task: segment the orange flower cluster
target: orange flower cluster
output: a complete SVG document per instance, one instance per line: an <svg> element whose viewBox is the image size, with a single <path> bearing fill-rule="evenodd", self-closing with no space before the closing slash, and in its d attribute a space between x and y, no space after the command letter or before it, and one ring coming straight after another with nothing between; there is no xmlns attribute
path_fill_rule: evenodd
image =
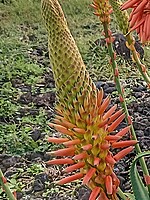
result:
<svg viewBox="0 0 150 200"><path fill-rule="evenodd" d="M116 200L118 199L116 193L119 186L119 180L113 171L114 164L125 156L133 150L133 146L138 142L134 140L124 141L119 141L130 129L130 127L126 127L119 132L115 134L111 134L122 121L126 114L122 114L122 110L116 111L117 106L115 105L109 109L108 108L110 98L108 97L103 100L103 91L102 89L97 92L95 101L95 105L91 104L92 106L92 110L90 107L90 95L89 99L85 98L83 104L79 110L79 113L75 117L77 122L81 122L85 125L81 128L76 123L74 124L66 120L62 113L58 110L59 113L54 120L54 123L49 123L50 127L54 128L65 136L61 138L49 137L47 141L52 142L59 144L62 144L66 147L52 152L47 152L51 155L58 156L58 159L51 160L47 162L48 165L52 164L56 164L60 165L65 164L69 165L64 170L65 173L74 172L72 171L81 170L68 177L64 178L57 183L61 185L68 183L75 180L83 178L83 183L93 190L92 191L89 200L107 200L111 199ZM125 148L119 152L114 156L111 151L112 148ZM87 110L90 108L90 112Z"/></svg>
<svg viewBox="0 0 150 200"><path fill-rule="evenodd" d="M91 7L93 7L96 11L94 14L99 17L99 18L102 23L106 22L109 23L110 21L110 15L112 12L112 8L110 4L109 5L109 0L94 0L92 4L91 3Z"/></svg>
<svg viewBox="0 0 150 200"><path fill-rule="evenodd" d="M150 0L129 0L123 4L121 8L123 10L130 8L132 8L132 12L130 14L130 20L129 18L130 24L130 31L136 30L136 31L139 35L140 39L142 43L150 42Z"/></svg>

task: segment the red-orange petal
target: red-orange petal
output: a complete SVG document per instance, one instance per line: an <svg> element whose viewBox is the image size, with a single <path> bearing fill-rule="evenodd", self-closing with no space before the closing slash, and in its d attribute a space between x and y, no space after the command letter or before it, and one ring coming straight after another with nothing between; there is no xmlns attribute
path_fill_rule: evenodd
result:
<svg viewBox="0 0 150 200"><path fill-rule="evenodd" d="M139 0L131 0L133 1L129 0L127 1L121 6L121 10L125 10L125 9L135 6L133 5L139 2Z"/></svg>
<svg viewBox="0 0 150 200"><path fill-rule="evenodd" d="M138 23L135 24L137 25L135 25L129 30L130 32L136 29L143 23L144 23L145 19L146 18L142 18Z"/></svg>
<svg viewBox="0 0 150 200"><path fill-rule="evenodd" d="M119 180L114 172L112 172L111 177L112 175L113 183L116 187L117 188L118 188L120 184L120 180Z"/></svg>
<svg viewBox="0 0 150 200"><path fill-rule="evenodd" d="M74 139L76 140L67 141L63 143L65 146L69 146L73 145L80 144L81 141L78 139Z"/></svg>
<svg viewBox="0 0 150 200"><path fill-rule="evenodd" d="M114 165L116 162L113 157L109 154L108 154L105 159L106 161L107 162L111 164L112 165Z"/></svg>
<svg viewBox="0 0 150 200"><path fill-rule="evenodd" d="M80 162L78 163L68 167L63 170L65 172L72 172L73 171L81 168L84 167L85 163L84 162Z"/></svg>
<svg viewBox="0 0 150 200"><path fill-rule="evenodd" d="M148 175L144 175L144 179L146 183L146 185L150 185L150 176Z"/></svg>
<svg viewBox="0 0 150 200"><path fill-rule="evenodd" d="M109 200L106 195L104 191L102 191L99 196L98 199L99 200Z"/></svg>
<svg viewBox="0 0 150 200"><path fill-rule="evenodd" d="M97 9L97 6L93 4L90 4L91 7L95 9Z"/></svg>
<svg viewBox="0 0 150 200"><path fill-rule="evenodd" d="M86 151L92 149L92 144L89 144L82 146L82 149Z"/></svg>
<svg viewBox="0 0 150 200"><path fill-rule="evenodd" d="M115 148L123 148L129 146L135 145L137 142L136 140L127 140L129 141L124 141L116 142L112 143L112 147Z"/></svg>
<svg viewBox="0 0 150 200"><path fill-rule="evenodd" d="M115 105L112 107L104 114L103 119L104 120L108 118L113 114L117 107L117 105Z"/></svg>
<svg viewBox="0 0 150 200"><path fill-rule="evenodd" d="M89 169L89 170L85 176L84 176L83 180L83 184L87 184L92 177L96 171L96 168L93 168Z"/></svg>
<svg viewBox="0 0 150 200"><path fill-rule="evenodd" d="M65 121L67 120L62 117L57 115L56 118L58 120L60 120L61 125L66 127L67 128L71 129L77 126L67 121ZM55 118L54 121L55 123ZM57 124L57 123L56 122L56 124Z"/></svg>
<svg viewBox="0 0 150 200"><path fill-rule="evenodd" d="M105 183L107 194L110 194L108 195L112 194L113 190L113 187L112 178L109 174L109 176L106 176L105 181Z"/></svg>
<svg viewBox="0 0 150 200"><path fill-rule="evenodd" d="M99 128L103 127L108 123L108 119L105 119L105 120L101 122L98 126Z"/></svg>
<svg viewBox="0 0 150 200"><path fill-rule="evenodd" d="M96 200L96 198L100 192L101 188L99 187L95 187L92 191L90 195L89 200Z"/></svg>
<svg viewBox="0 0 150 200"><path fill-rule="evenodd" d="M68 177L62 179L57 182L57 184L61 185L71 182L75 180L80 179L84 176L82 173L77 173L74 175L72 175Z"/></svg>
<svg viewBox="0 0 150 200"><path fill-rule="evenodd" d="M136 7L134 11L134 14L139 12L140 10L144 10L144 6L149 2L146 0L144 0L140 2L139 3Z"/></svg>
<svg viewBox="0 0 150 200"><path fill-rule="evenodd" d="M94 165L99 165L101 159L97 157L95 158L94 159Z"/></svg>
<svg viewBox="0 0 150 200"><path fill-rule="evenodd" d="M48 137L47 140L48 142L52 142L58 144L60 144L69 140L68 138L58 138L52 137Z"/></svg>
<svg viewBox="0 0 150 200"><path fill-rule="evenodd" d="M118 120L117 118L108 128L108 131L111 132L114 130L115 130L116 127L122 122L125 117L125 116L124 112L119 118L118 116Z"/></svg>
<svg viewBox="0 0 150 200"><path fill-rule="evenodd" d="M74 131L78 133L83 134L86 132L85 129L79 128L73 128Z"/></svg>
<svg viewBox="0 0 150 200"><path fill-rule="evenodd" d="M56 150L57 151L47 152L47 154L58 156L70 156L74 155L75 149L74 147L69 147L71 148L67 148Z"/></svg>
<svg viewBox="0 0 150 200"><path fill-rule="evenodd" d="M118 136L122 137L130 130L130 126L124 128L115 135Z"/></svg>
<svg viewBox="0 0 150 200"><path fill-rule="evenodd" d="M73 159L76 160L80 160L86 158L87 158L88 154L85 152L83 152L79 154L74 156Z"/></svg>
<svg viewBox="0 0 150 200"><path fill-rule="evenodd" d="M105 98L99 109L98 114L101 115L102 115L107 108L110 102L110 97L109 96Z"/></svg>
<svg viewBox="0 0 150 200"><path fill-rule="evenodd" d="M111 123L116 119L122 114L122 110L118 110L120 111L115 112L110 118L108 122L109 125Z"/></svg>
<svg viewBox="0 0 150 200"><path fill-rule="evenodd" d="M100 16L100 13L94 12L93 14L97 16Z"/></svg>
<svg viewBox="0 0 150 200"><path fill-rule="evenodd" d="M49 126L53 128L54 128L61 133L71 136L75 135L74 134L73 132L69 130L65 127L57 124L49 123Z"/></svg>
<svg viewBox="0 0 150 200"><path fill-rule="evenodd" d="M109 143L105 143L105 144L100 145L100 148L104 150L108 150L110 148L110 144Z"/></svg>
<svg viewBox="0 0 150 200"><path fill-rule="evenodd" d="M100 89L97 93L97 106L99 107L101 104L104 94L103 89Z"/></svg>
<svg viewBox="0 0 150 200"><path fill-rule="evenodd" d="M108 141L112 141L110 142L116 141L122 138L120 137L122 136L113 135L109 135L104 138Z"/></svg>
<svg viewBox="0 0 150 200"><path fill-rule="evenodd" d="M68 164L74 164L74 161L72 159L66 158L64 159L58 159L47 161L46 164L49 165L53 164L54 165Z"/></svg>
<svg viewBox="0 0 150 200"><path fill-rule="evenodd" d="M123 158L124 157L134 149L134 147L132 146L130 147L129 147L121 151L114 156L112 157L117 161Z"/></svg>

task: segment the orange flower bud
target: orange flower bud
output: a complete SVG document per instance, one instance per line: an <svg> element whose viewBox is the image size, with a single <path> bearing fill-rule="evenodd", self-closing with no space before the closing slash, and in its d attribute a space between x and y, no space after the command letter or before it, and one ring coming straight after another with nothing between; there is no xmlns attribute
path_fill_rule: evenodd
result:
<svg viewBox="0 0 150 200"><path fill-rule="evenodd" d="M95 187L92 191L90 195L89 200L96 200L96 198L100 192L101 188L100 190L100 187Z"/></svg>
<svg viewBox="0 0 150 200"><path fill-rule="evenodd" d="M112 185L113 187L112 181L112 177L110 176L106 176L105 180L106 190L107 190L107 194L112 194L113 190L113 189Z"/></svg>
<svg viewBox="0 0 150 200"><path fill-rule="evenodd" d="M83 184L87 184L92 177L96 171L96 168L90 168L86 175L84 176L83 180Z"/></svg>
<svg viewBox="0 0 150 200"><path fill-rule="evenodd" d="M129 147L121 151L114 156L112 157L117 161L123 158L124 157L134 149L134 147L132 146L130 147Z"/></svg>
<svg viewBox="0 0 150 200"><path fill-rule="evenodd" d="M62 179L57 182L57 184L61 185L71 182L75 180L80 179L84 176L83 175L82 173L76 173L76 174Z"/></svg>
<svg viewBox="0 0 150 200"><path fill-rule="evenodd" d="M63 159L59 159L51 160L46 162L47 165L52 165L50 164L55 165L68 164L72 164L75 162L71 159L67 158Z"/></svg>
<svg viewBox="0 0 150 200"><path fill-rule="evenodd" d="M68 167L63 170L65 172L72 172L73 171L81 168L84 167L85 163L83 162L79 162L79 163L72 165Z"/></svg>

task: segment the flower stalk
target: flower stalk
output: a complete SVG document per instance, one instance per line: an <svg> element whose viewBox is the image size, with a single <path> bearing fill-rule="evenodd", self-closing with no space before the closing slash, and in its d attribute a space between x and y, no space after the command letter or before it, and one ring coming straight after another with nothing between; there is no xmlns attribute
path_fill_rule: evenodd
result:
<svg viewBox="0 0 150 200"><path fill-rule="evenodd" d="M136 134L133 126L129 119L130 119L130 117L126 103L124 95L122 91L123 91L123 87L122 89L121 84L119 79L119 75L118 71L117 64L114 58L114 53L112 45L112 43L108 43L108 50L111 60L114 76L114 80L116 85L116 89L117 89L119 95L122 97L123 101L120 101L121 104L123 108L126 115L126 120L128 124L129 126L130 124L131 135L132 133L132 139L137 140ZM144 158L142 158L144 157L140 158L140 162L144 175L145 177L145 175L149 176L149 174ZM108 31L108 24L104 23L106 24L103 24L105 35L106 38L111 36L109 36L110 31ZM138 143L135 145L135 149L137 153L140 153L141 151L141 149ZM148 186L150 192L150 187L148 184ZM117 74L116 72L117 70Z"/></svg>
<svg viewBox="0 0 150 200"><path fill-rule="evenodd" d="M105 36L108 49L108 51L110 58L110 63L111 63L114 76L114 79L117 91L118 91L120 103L121 104L123 109L126 116L126 120L129 126L130 126L130 130L132 137L131 139L133 139L137 141L136 132L135 134L134 128L132 124L131 116L129 114L125 99L124 94L124 90L121 86L120 80L119 77L119 72L115 58L116 58L112 45L113 38L109 29L109 22L107 21L104 22L100 20L102 23L104 30L104 34ZM141 157L140 162L144 175L149 176L149 174L144 158L142 158ZM136 152L139 153L141 152L141 150L139 145L138 142L135 146ZM134 55L137 56L137 54L134 46ZM150 187L148 184L148 189L150 189ZM132 41L130 36L129 40L130 39ZM139 58L138 59L139 61Z"/></svg>
<svg viewBox="0 0 150 200"><path fill-rule="evenodd" d="M131 33L127 33L126 36L127 41L126 45L130 50L132 53L133 59L136 64L137 67L139 71L143 77L143 78L147 84L147 86L150 90L150 77L147 71L147 67L143 64L142 64L138 53L135 48L134 43L135 39L134 41L134 38Z"/></svg>
<svg viewBox="0 0 150 200"><path fill-rule="evenodd" d="M128 0L128 5L126 1L123 6L121 0L109 0L110 3L114 11L115 12L113 12L115 16L120 29L123 33L125 35L126 39L127 40L126 45L132 53L132 58L136 64L137 68L141 74L143 78L147 84L148 88L150 88L150 77L147 70L147 67L141 62L139 54L136 50L134 44L135 44L135 40L132 34L132 31L136 28L130 28L129 20L129 16L126 10L123 10L129 7L132 2L133 0L129 1ZM134 19L138 19L138 16L134 16ZM121 4L122 6L122 12L121 9L120 10ZM147 38L150 37L150 36L147 36ZM146 2L148 0L144 1ZM141 0L136 0L139 1ZM148 24L147 26L149 26ZM130 17L131 19L131 16ZM150 21L149 22L150 24Z"/></svg>
<svg viewBox="0 0 150 200"><path fill-rule="evenodd" d="M16 200L15 192L14 194L13 194L8 185L7 180L4 176L1 169L0 170L0 184L7 195L9 199L10 200Z"/></svg>

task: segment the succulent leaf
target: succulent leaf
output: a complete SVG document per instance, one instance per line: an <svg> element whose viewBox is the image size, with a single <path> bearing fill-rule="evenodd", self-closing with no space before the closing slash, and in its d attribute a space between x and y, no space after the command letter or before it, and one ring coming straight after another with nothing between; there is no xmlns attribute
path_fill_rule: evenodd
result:
<svg viewBox="0 0 150 200"><path fill-rule="evenodd" d="M139 174L137 170L136 163L141 157L150 155L150 151L146 151L148 152L143 152L138 154L134 160L131 166L130 173L131 182L133 191L135 196L135 199L137 200L141 199L148 200L150 199L150 194L149 194L147 189L144 185Z"/></svg>

